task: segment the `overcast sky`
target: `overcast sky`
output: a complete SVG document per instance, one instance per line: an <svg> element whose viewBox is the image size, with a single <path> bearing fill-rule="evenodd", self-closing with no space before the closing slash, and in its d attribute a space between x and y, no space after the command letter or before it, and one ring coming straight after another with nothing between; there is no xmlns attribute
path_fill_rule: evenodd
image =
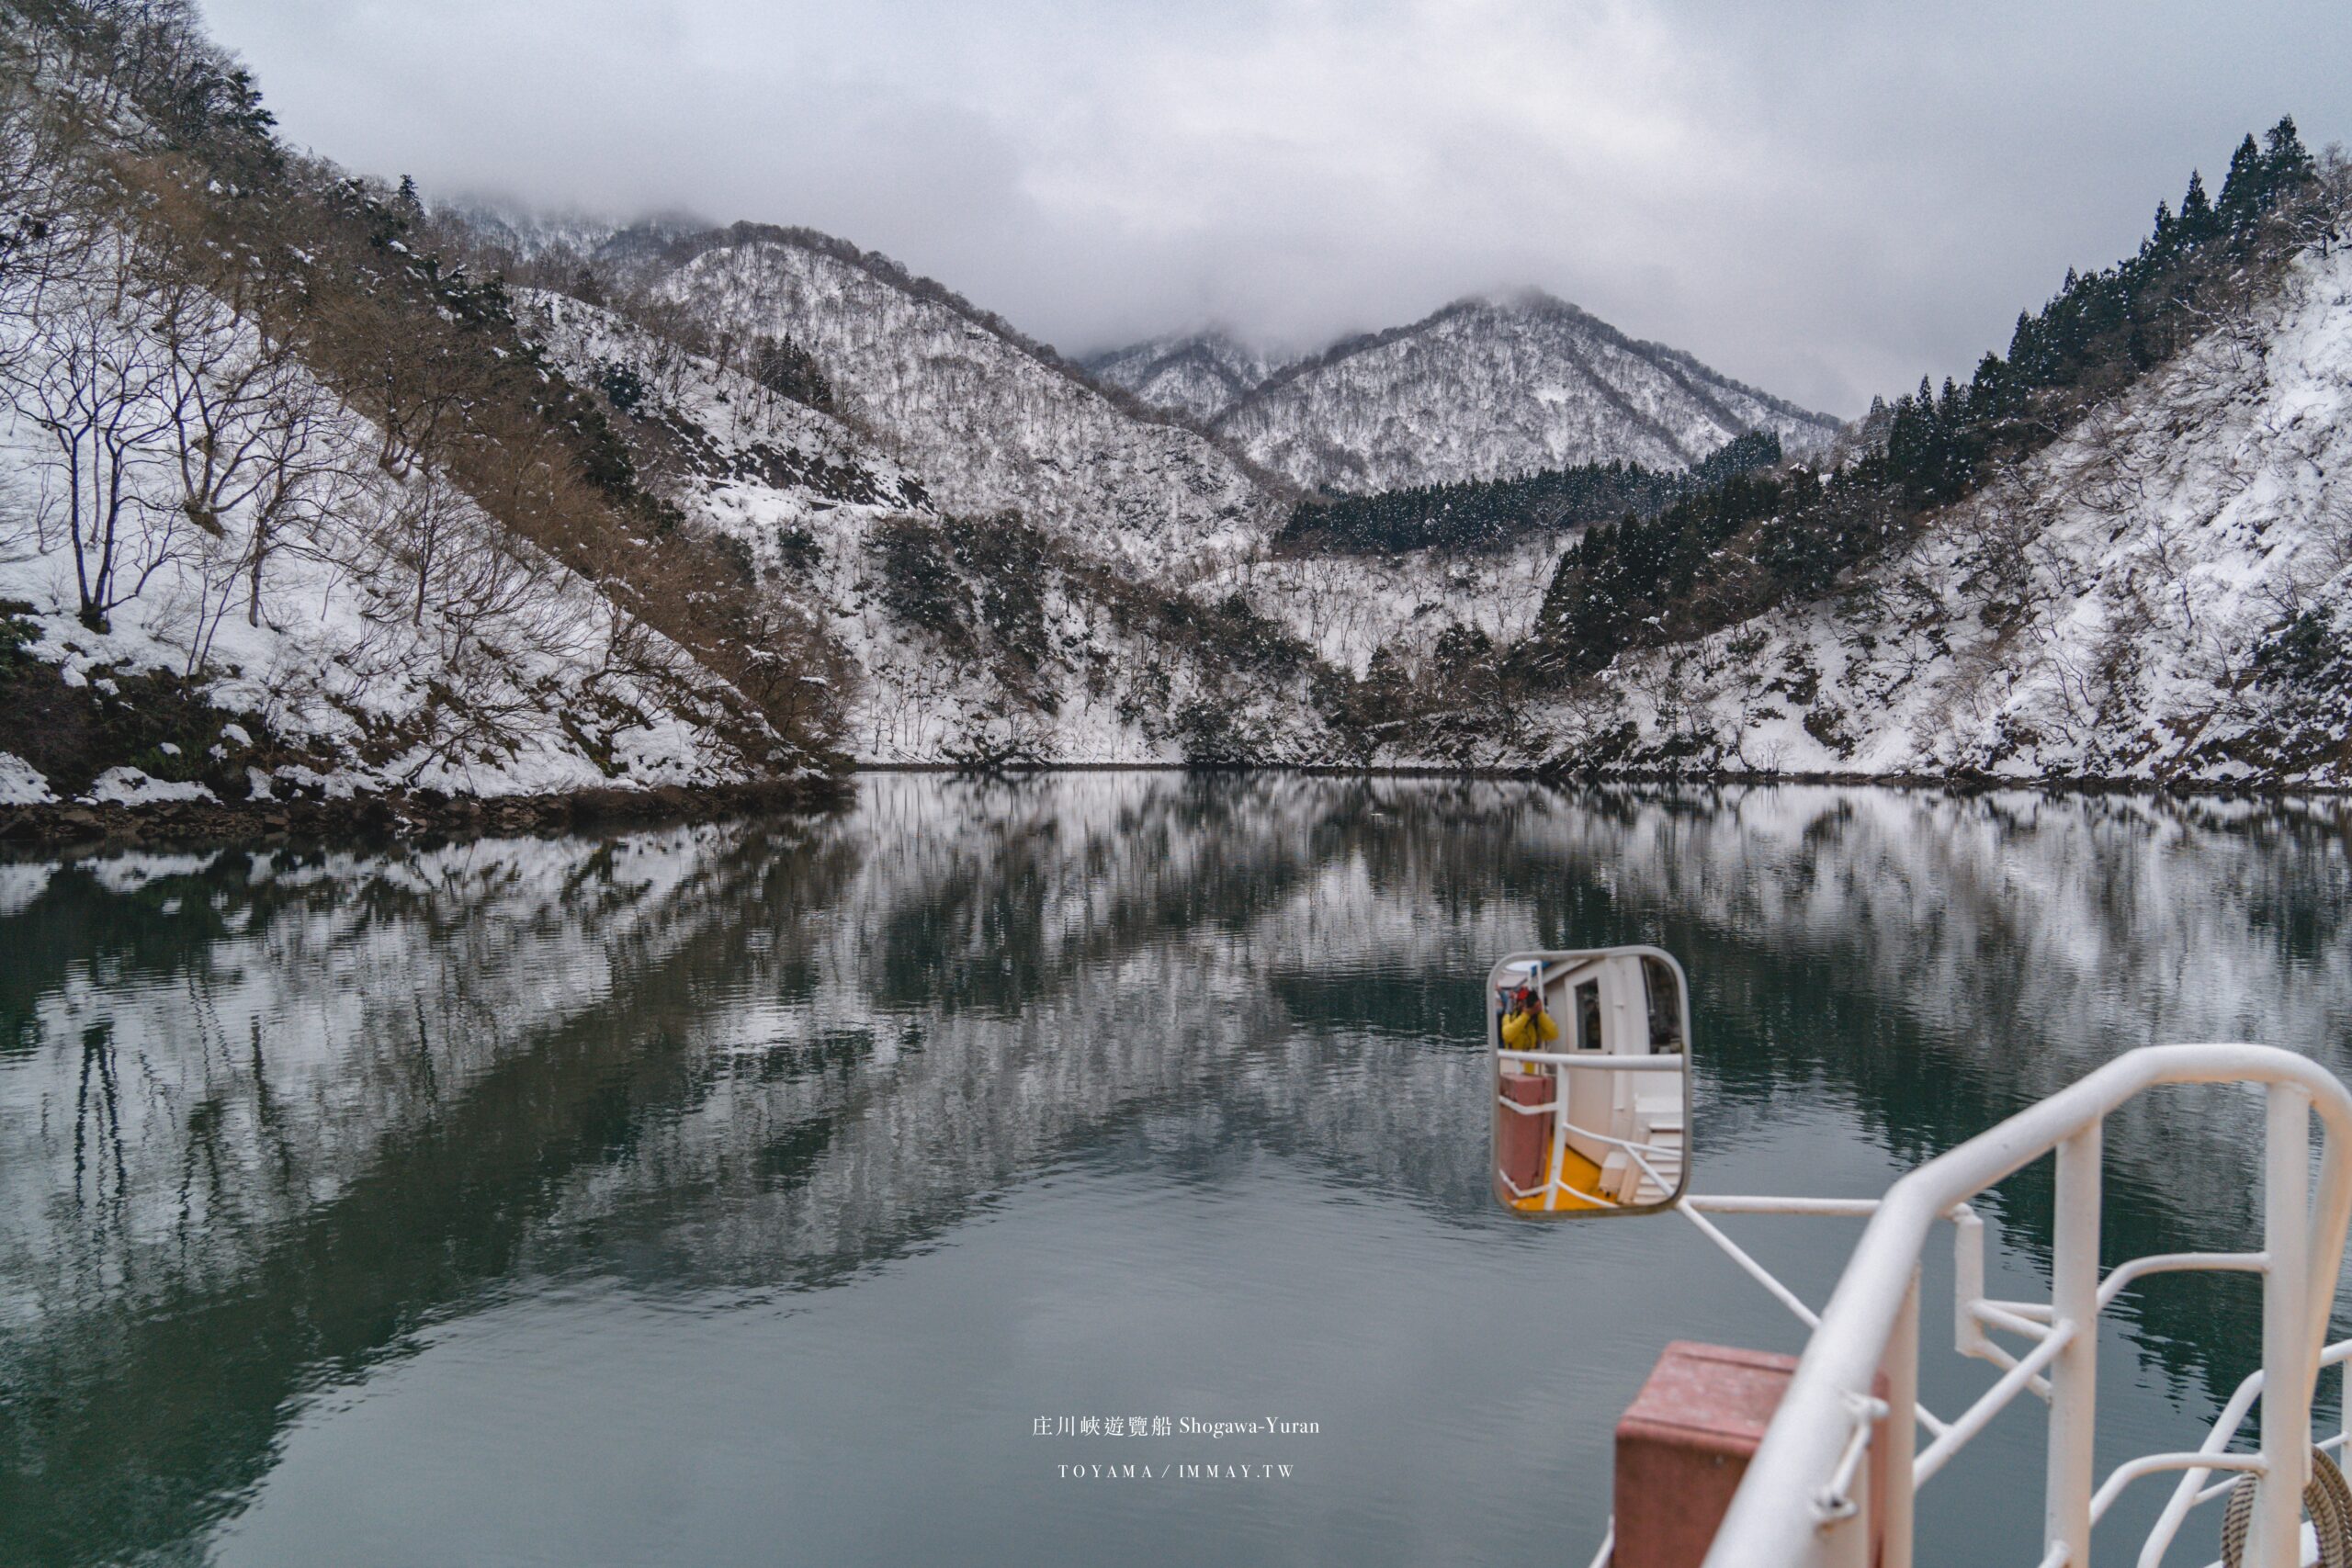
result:
<svg viewBox="0 0 2352 1568"><path fill-rule="evenodd" d="M2352 6L2336 4L1837 4L1114 0L203 0L217 36L253 64L287 135L363 174L414 174L430 199L473 194L630 217L659 209L815 226L887 253L1072 354L1214 321L1294 345L1411 320L1464 293L1532 283L1796 401L1848 416L1926 373L1963 372L2075 265L2103 265L2129 251L2197 165L2215 188L2237 137L2291 111L2313 149L2352 133Z"/></svg>

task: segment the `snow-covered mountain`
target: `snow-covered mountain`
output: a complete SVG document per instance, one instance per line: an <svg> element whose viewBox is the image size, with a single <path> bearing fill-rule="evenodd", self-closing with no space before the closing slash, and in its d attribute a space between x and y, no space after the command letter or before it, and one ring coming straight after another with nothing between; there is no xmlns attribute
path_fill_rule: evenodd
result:
<svg viewBox="0 0 2352 1568"><path fill-rule="evenodd" d="M1088 371L1102 380L1124 389L1148 406L1185 414L1204 423L1210 423L1264 382L1289 361L1242 344L1223 329L1163 336L1091 356L1083 362Z"/></svg>
<svg viewBox="0 0 2352 1568"><path fill-rule="evenodd" d="M667 512L639 483L595 395L558 378L514 329L505 288L442 260L413 191L348 178L276 142L244 73L200 35L188 7L111 11L65 6L0 8L0 804L20 824L87 831L89 805L162 806L185 823L219 822L235 804L287 824L322 802L399 795L432 813L458 799L809 785L836 769L835 654L807 617L734 572L724 542Z"/></svg>
<svg viewBox="0 0 2352 1568"><path fill-rule="evenodd" d="M1937 513L1908 549L1861 572L1833 597L1782 607L1702 640L1629 657L1550 711L1546 722L1561 752L1630 769L2352 785L2352 253L2322 241L2293 258L2277 287L2222 314L2206 335L1996 485Z"/></svg>
<svg viewBox="0 0 2352 1568"><path fill-rule="evenodd" d="M734 540L749 571L802 605L856 667L843 743L865 762L1020 762L1344 761L1344 750L1312 713L1317 649L1239 590L1254 550L1187 587L1168 569L1172 541L1158 530L1125 536L1086 509L1086 491L1069 489L1065 511L1022 489L992 492L994 502L1035 516L959 515L942 500L973 477L950 464L938 482L875 450L853 423L779 397L748 378L599 308L558 293L534 290L521 300L525 322L569 374L628 386L629 407L616 420L650 484L691 519ZM916 366L872 347L869 360L835 354L826 362L846 402L854 397L844 365ZM1366 619L1355 605L1321 612L1333 627ZM1221 541L1193 536L1196 554L1215 561ZM1016 350L965 352L1003 365ZM1182 434L1143 423L1146 442ZM1181 522L1183 491L1161 503ZM1161 569L1138 572L1137 553L1153 555Z"/></svg>
<svg viewBox="0 0 2352 1568"><path fill-rule="evenodd" d="M717 334L786 336L814 356L834 385L841 412L886 455L921 473L942 511L974 517L1010 510L1109 558L1152 570L1247 551L1266 536L1277 503L1266 486L1229 453L1192 429L1116 403L1048 350L942 288L850 245L805 231L741 229L725 232L654 285L661 294L698 312Z"/></svg>
<svg viewBox="0 0 2352 1568"><path fill-rule="evenodd" d="M1215 428L1263 465L1308 488L1362 491L1491 479L1587 463L1623 460L1656 469L1685 467L1749 430L1770 430L1792 452L1818 447L1836 433L1838 423L1721 376L1679 349L1634 340L1571 304L1532 291L1458 301L1411 325L1346 342L1274 375L1217 417Z"/></svg>
<svg viewBox="0 0 2352 1568"><path fill-rule="evenodd" d="M0 280L0 671L14 755L0 752L0 803L413 791L474 795L806 779L840 750L867 762L1306 763L2352 784L2352 258L2331 246L2352 206L2352 168L2301 155L2285 121L2202 227L2069 288L2042 321L2052 354L2083 348L2075 307L2116 297L2149 317L2080 379L2021 335L1988 419L2029 410L2044 446L1971 448L1960 391L1827 443L1831 423L1539 294L1474 299L1283 368L1215 333L1139 346L1083 371L1001 319L883 257L808 230L424 215L410 194L292 164L279 196L300 248L260 232L230 186L281 154L247 97L230 94L183 149L213 162L131 220L50 175L128 167L142 128L30 111L117 66L70 46L0 56L0 220L46 249ZM1894 471L1899 435L1934 427L1936 459L1830 530L1782 511L1813 479L1751 475L1709 532L1669 511L1657 520L1709 573L1619 617L1644 631L1611 636L1560 563L1577 525L1512 526L1481 547L1340 554L1315 530L1283 530L1305 490L1439 485L1614 458L1673 470L1758 431L1840 475ZM2208 285L2188 311L2148 278Z"/></svg>
<svg viewBox="0 0 2352 1568"><path fill-rule="evenodd" d="M1183 761L1215 757L1701 773L2343 781L2352 715L2331 674L2352 608L2352 501L2330 477L2351 465L2352 261L2313 248L2189 348L1993 488L1930 515L1903 555L1865 566L1829 599L1785 604L1705 639L1638 655L1548 694L1497 675L1531 630L1565 536L1532 536L1509 553L1419 552L1386 560L1269 549L1266 525L1281 503L1212 442L1103 399L1012 329L881 264L815 244L753 238L703 248L660 286L732 332L787 333L816 355L835 385L842 418L776 404L767 435L745 424L762 393L714 362L667 373L662 397L722 453L669 491L692 516L741 536L766 574L798 574L811 609L865 672L847 744L867 760ZM1279 373L1219 422L1232 434L1285 405L1357 411L1359 437L1385 425L1442 475L1589 455L1548 444L1577 429L1634 443L1598 453L1670 466L1744 423L1802 446L1827 425L1546 299L1467 302L1412 329ZM605 359L665 352L553 333L558 357L580 377ZM1528 413L1528 423L1466 421L1436 389L1469 377L1468 407ZM949 611L928 620L904 585L928 580ZM834 481L854 469L870 489L847 494ZM977 522L1009 508L1025 525Z"/></svg>
<svg viewBox="0 0 2352 1568"><path fill-rule="evenodd" d="M646 254L711 227L707 220L687 213L657 214L624 223L606 216L576 209L539 210L487 199L459 199L434 205L434 217L447 223L462 226L479 243L526 260L560 252L588 259L615 260Z"/></svg>

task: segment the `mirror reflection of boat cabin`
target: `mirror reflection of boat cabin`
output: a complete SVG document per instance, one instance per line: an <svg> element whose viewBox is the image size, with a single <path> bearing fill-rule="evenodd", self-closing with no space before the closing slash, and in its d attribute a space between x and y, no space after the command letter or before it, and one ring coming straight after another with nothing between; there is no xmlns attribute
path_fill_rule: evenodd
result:
<svg viewBox="0 0 2352 1568"><path fill-rule="evenodd" d="M1539 1219L1650 1212L1673 1204L1688 1183L1690 1093L1689 998L1681 969L1671 956L1651 946L1515 954L1495 966L1488 984L1488 1034L1493 1073L1493 1182L1497 1199L1512 1212Z"/></svg>

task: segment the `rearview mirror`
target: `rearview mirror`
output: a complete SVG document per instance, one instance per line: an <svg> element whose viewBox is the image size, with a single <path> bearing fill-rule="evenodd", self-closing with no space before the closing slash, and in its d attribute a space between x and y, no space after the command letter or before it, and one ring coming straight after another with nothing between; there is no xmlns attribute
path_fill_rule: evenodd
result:
<svg viewBox="0 0 2352 1568"><path fill-rule="evenodd" d="M1495 966L1487 987L1493 1105L1492 1168L1495 1197L1514 1213L1544 1219L1653 1212L1670 1207L1686 1190L1690 1167L1690 1032L1687 987L1679 963L1658 948L1630 946L1599 950L1515 954Z"/></svg>

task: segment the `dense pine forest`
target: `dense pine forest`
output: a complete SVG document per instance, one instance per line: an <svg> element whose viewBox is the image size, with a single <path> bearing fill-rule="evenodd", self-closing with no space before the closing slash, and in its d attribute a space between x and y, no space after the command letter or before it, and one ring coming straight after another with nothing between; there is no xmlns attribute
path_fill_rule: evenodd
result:
<svg viewBox="0 0 2352 1568"><path fill-rule="evenodd" d="M1733 476L1780 464L1783 455L1779 438L1767 430L1736 438L1687 470L1654 470L1624 462L1580 465L1513 478L1355 494L1330 493L1303 501L1292 511L1276 541L1283 547L1377 555L1424 549L1492 549L1550 530L1655 513L1679 499L1713 488Z"/></svg>

